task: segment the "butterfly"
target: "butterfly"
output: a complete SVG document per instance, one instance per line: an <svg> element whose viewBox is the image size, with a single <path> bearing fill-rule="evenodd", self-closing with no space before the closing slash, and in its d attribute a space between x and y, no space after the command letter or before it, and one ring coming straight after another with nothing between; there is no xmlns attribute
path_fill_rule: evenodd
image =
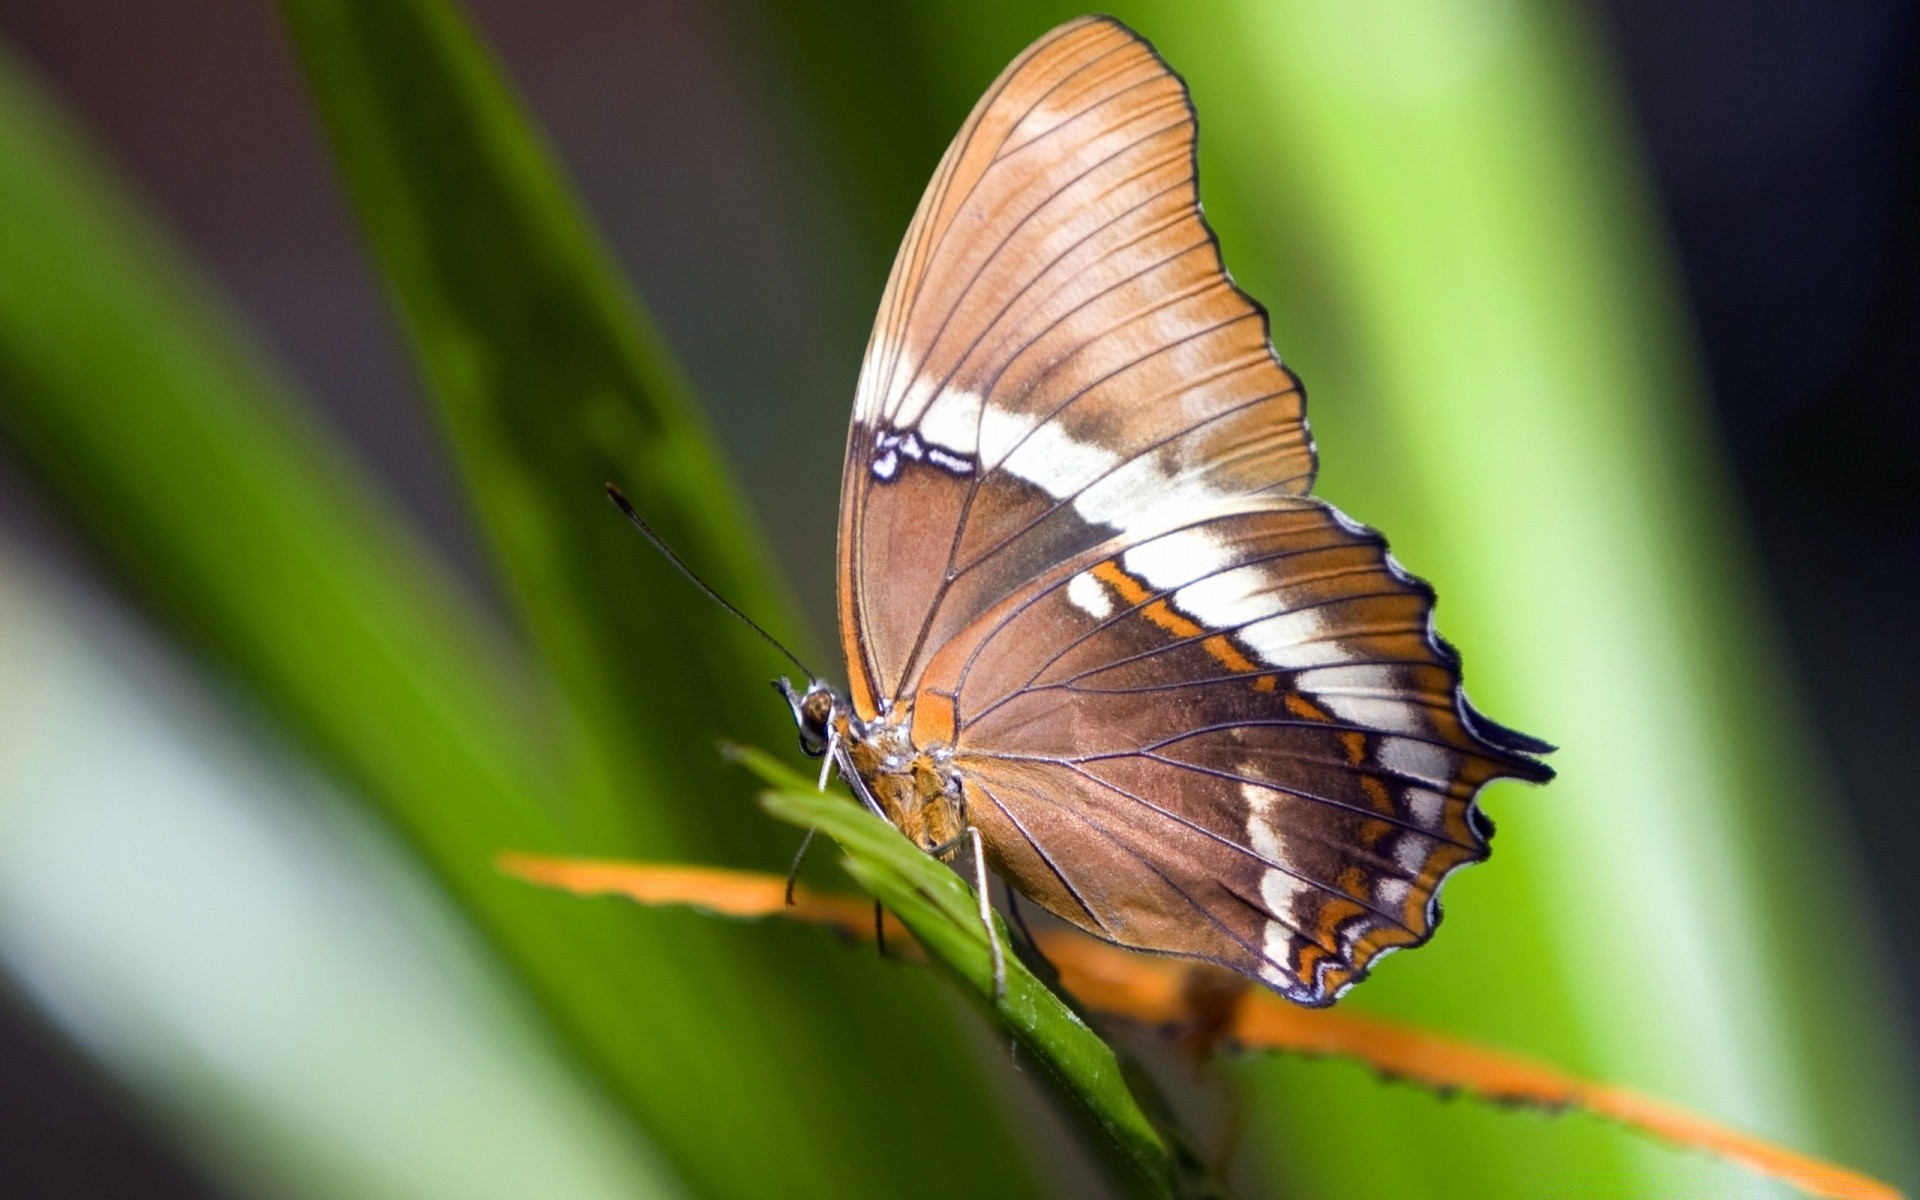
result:
<svg viewBox="0 0 1920 1200"><path fill-rule="evenodd" d="M1053 29L1020 54L987 90L939 163L896 258L861 369L843 469L838 552L839 621L850 690L781 681L808 752L826 759L869 806L930 853L971 846L984 921L987 866L1053 915L1113 944L1223 964L1309 1007L1331 1004L1386 954L1432 937L1442 882L1457 868L1487 858L1492 827L1475 804L1479 789L1500 776L1544 783L1547 744L1479 716L1462 694L1458 656L1432 629L1433 590L1397 565L1380 536L1309 494L1317 465L1300 382L1273 351L1266 312L1231 281L1197 200L1195 113L1184 83L1146 40L1111 18L1085 17Z"/></svg>

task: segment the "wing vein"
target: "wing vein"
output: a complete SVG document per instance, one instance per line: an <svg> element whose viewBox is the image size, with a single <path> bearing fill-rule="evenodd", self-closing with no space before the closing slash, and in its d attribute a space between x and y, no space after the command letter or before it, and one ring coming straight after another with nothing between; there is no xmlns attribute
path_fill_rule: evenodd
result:
<svg viewBox="0 0 1920 1200"><path fill-rule="evenodd" d="M1106 618L1047 657L1029 676L1026 682L991 704L965 723L970 724L1001 704L1030 689L1036 679L1068 653L1104 630L1160 600L1168 599L1177 588L1161 590L1134 605ZM1077 571L1063 572L1061 578L1028 597L1002 618L974 649L956 679L955 693L962 690L966 678L988 643L1016 618L1042 599L1070 583ZM1202 582L1240 568L1260 565L1304 554L1327 550L1332 547L1317 546L1263 555L1227 564L1194 578L1180 587ZM1170 536L1211 523L1218 517L1210 515L1167 531L1161 537ZM1076 562L1083 562L1090 558L1104 562L1112 540L1079 556Z"/></svg>
<svg viewBox="0 0 1920 1200"><path fill-rule="evenodd" d="M1056 498L1045 510L956 570L956 577L972 571L1066 506L1075 502L1089 490L1122 469L1209 425L1239 414L1260 404L1289 395L1291 390L1265 393L1219 411L1172 432L1147 445L1094 476L1068 494Z"/></svg>
<svg viewBox="0 0 1920 1200"><path fill-rule="evenodd" d="M901 334L897 340L897 344L904 344L904 331L912 325L915 311L920 311L920 297L925 296L924 279L923 277L919 284L917 284L911 299L906 302L906 309L900 318L899 329ZM889 374L885 388L879 395L882 399L879 402L879 412L891 418L891 411L899 407L893 398L895 395L895 376L893 376L893 369L899 365L899 359L895 359L889 366ZM986 169L974 177L968 186L966 193L954 207L956 213L965 207L973 197L973 192L977 192L982 184L993 175L993 166L998 159L990 159ZM951 219L947 219L939 229L939 236L933 240L933 245L927 252L922 260L922 266L926 263L933 263L941 254L941 250L947 246L947 235L956 223ZM1000 146L1006 146L1006 138L1013 136L1016 129L1020 129L1020 123L1033 114L1033 109L1037 109L1041 104L1048 94L1052 94L1052 88L1048 88L1048 92L1046 92L1026 108L1021 110L1020 117L1012 121L1002 136L1000 136ZM1021 225L1033 216L1033 211L1038 211L1050 200L1062 192L1066 186L1070 186L1079 179L1085 179L1085 175L1097 168L1100 163L1096 163L1095 167L1090 167L1080 175L1059 186L1044 196L1029 211L1025 217L1021 217ZM1077 123L1081 118L1102 108L1108 104L1108 100L1112 100L1124 92L1117 92L1116 96L1111 96L1086 109L1082 109L1066 121L1062 121L1062 125L1069 125L1069 123ZM1168 126L1163 129L1159 129L1140 138L1139 142L1131 142L1121 149L1102 160L1102 164L1128 152L1149 138L1174 127ZM973 142L971 135L966 144L954 158L954 166L957 170L960 163L960 159L965 159L967 150L972 150ZM945 203L945 191L941 197L943 205L936 205L927 209L927 213L938 220L941 212L941 208ZM1002 234L1002 240L995 247L995 253L998 253L998 249L1005 244L1007 236L1012 236L1012 230L1008 230L1007 234ZM1092 61L1099 61L1097 60L1090 60L1085 63L1073 71L1073 75L1077 75L1078 71L1083 71L1092 65ZM939 341L939 335L936 331L934 336L927 342L927 346L933 346L933 342ZM1054 84L1054 86L1059 86L1072 78L1070 74L1068 79L1062 79L1059 84ZM1126 90L1133 90L1133 86L1144 86L1144 84L1134 84ZM1122 46L1116 46L1116 52L1124 47ZM1154 109L1148 109L1148 115L1150 115ZM948 315L952 315L952 311L948 310ZM1144 81L1144 83L1152 83L1152 81ZM994 256L989 253L989 259ZM984 114L986 109L981 109ZM1015 228L1021 228L1017 224ZM945 318L942 323L945 324Z"/></svg>
<svg viewBox="0 0 1920 1200"><path fill-rule="evenodd" d="M1288 970L1288 964L1274 959L1260 946L1256 945L1225 923L1155 862L1087 813L1075 809L1043 793L1032 792L1035 797L1084 824L1125 854L1134 859L1162 881L1167 887L1241 948L1260 960ZM1264 905L1255 909L1338 958L1338 951L1268 911ZM1244 897L1235 892L1229 892L1244 904L1248 903Z"/></svg>
<svg viewBox="0 0 1920 1200"><path fill-rule="evenodd" d="M1202 633L1168 642L1151 649L1091 667L1062 682L1074 682L1089 675L1138 662L1204 641L1215 636L1236 634L1263 622L1335 605L1377 599L1410 597L1412 593L1400 589L1335 596L1296 606L1277 613L1269 613L1230 625L1204 629ZM1358 626L1311 638L1304 638L1286 643L1289 648L1340 641L1345 638L1408 631L1403 625L1389 626Z"/></svg>
<svg viewBox="0 0 1920 1200"><path fill-rule="evenodd" d="M1076 885L1012 810L982 781L976 778L972 781L1007 819L1092 921L1111 937L1115 934L1103 917L1095 911Z"/></svg>
<svg viewBox="0 0 1920 1200"><path fill-rule="evenodd" d="M1473 843L1463 843L1445 834L1404 818L1267 779L1171 758L1144 749L1112 752L1086 761L1103 761L1139 757L1179 770L1183 770L1233 783L1251 785L1370 819L1376 819L1400 829L1473 854L1478 858L1484 855L1484 847ZM1070 768L1074 761L1043 755L1030 755L989 751L974 751L979 757ZM1351 764L1262 748L1264 752L1282 758L1359 773ZM1373 769L1371 773L1411 786L1431 787L1433 781L1409 777L1388 769ZM1448 795L1449 801L1458 802L1457 798Z"/></svg>
<svg viewBox="0 0 1920 1200"><path fill-rule="evenodd" d="M949 545L942 580L931 597L918 633L904 662L895 697L906 688L915 675L915 668L933 622L957 577L953 564L969 527L973 507L986 479L998 474L1001 466L1031 435L1031 429L990 469L981 463L969 483ZM1047 424L1070 404L1103 384L1152 357L1183 344L1191 338L1184 338L1128 361L1063 401L1039 425ZM976 420L974 443L977 448L980 440L980 424L988 407L989 393L983 395ZM1155 305L1131 316L1128 322L1150 315L1166 305ZM1168 306L1187 297L1175 296L1166 302ZM1204 336L1209 329L1193 336ZM1113 287L1123 286L1127 281L1122 281ZM1011 360L1001 368L1011 365Z"/></svg>
<svg viewBox="0 0 1920 1200"><path fill-rule="evenodd" d="M1076 761L1067 761L1062 764L1082 777L1201 835L1267 868L1291 877L1326 895L1356 904L1388 923L1406 929L1398 919L1376 909L1372 905L1337 888L1305 875L1281 863L1271 860L1254 849L1171 810L1162 807L1084 768ZM1323 945L1331 953L1338 953L1337 949Z"/></svg>
<svg viewBox="0 0 1920 1200"><path fill-rule="evenodd" d="M885 410L904 345L904 334L922 294L916 276L937 256L953 223L938 224L953 177L979 134L980 122L1019 77L1022 70L1041 54L1080 30L1064 30L1058 37L1043 39L1014 61L982 98L962 135L951 145L941 165L942 178L937 195L931 190L916 212L915 221L924 213L928 222L914 256L906 261L918 265L901 276L902 295L890 297L889 317L897 311L898 321L890 327L890 356L884 381L876 376L876 413ZM990 172L990 166L1020 123L1060 87L1101 60L1126 48L1125 41L1088 60L1036 97L1008 126L989 161L989 170L980 171L959 203L962 207ZM930 245L925 238L934 237Z"/></svg>

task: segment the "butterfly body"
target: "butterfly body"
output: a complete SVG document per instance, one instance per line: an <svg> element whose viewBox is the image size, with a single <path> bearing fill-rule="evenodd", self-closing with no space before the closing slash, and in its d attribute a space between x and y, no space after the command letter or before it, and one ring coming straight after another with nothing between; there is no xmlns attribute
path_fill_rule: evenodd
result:
<svg viewBox="0 0 1920 1200"><path fill-rule="evenodd" d="M962 781L949 746L936 744L924 747L914 744L909 709L892 708L868 721L855 713L851 704L827 685L816 680L801 694L783 677L775 685L788 699L800 727L802 749L814 757L829 757L867 805L924 850L945 852L958 844L967 828Z"/></svg>
<svg viewBox="0 0 1920 1200"><path fill-rule="evenodd" d="M913 743L908 722L880 719L869 724L844 711L840 716L849 764L884 816L924 850L933 851L957 845L966 828L962 785L948 746L919 747Z"/></svg>
<svg viewBox="0 0 1920 1200"><path fill-rule="evenodd" d="M782 683L809 752L825 755L868 805L930 852L973 839L1007 882L1063 919L1116 944L1218 962L1308 1005L1329 1004L1387 952L1426 941L1439 917L1438 888L1453 869L1485 858L1490 827L1475 805L1480 787L1501 776L1544 781L1543 744L1481 718L1460 692L1458 656L1432 630L1433 591L1394 562L1380 536L1309 494L1316 465L1299 381L1272 350L1264 311L1232 283L1198 205L1194 114L1184 85L1144 40L1110 18L1081 18L1045 35L1011 64L983 97L938 167L897 257L861 372L843 474L839 560L840 625L851 687L843 698L816 681L803 695Z"/></svg>

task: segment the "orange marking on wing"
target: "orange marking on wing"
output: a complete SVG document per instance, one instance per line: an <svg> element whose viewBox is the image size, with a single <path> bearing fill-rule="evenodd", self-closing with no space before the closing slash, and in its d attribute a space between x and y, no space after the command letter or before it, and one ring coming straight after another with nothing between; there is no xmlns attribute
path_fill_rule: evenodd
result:
<svg viewBox="0 0 1920 1200"><path fill-rule="evenodd" d="M957 715L954 697L949 693L926 689L920 692L916 698L911 730L912 740L918 746L951 745L956 737Z"/></svg>
<svg viewBox="0 0 1920 1200"><path fill-rule="evenodd" d="M1224 635L1216 635L1205 640L1202 644L1210 654L1230 669L1237 672L1250 673L1257 671L1259 666L1247 657Z"/></svg>
<svg viewBox="0 0 1920 1200"><path fill-rule="evenodd" d="M1321 987L1328 994L1337 994L1352 976L1353 972L1345 967L1336 965L1328 971L1321 981Z"/></svg>
<svg viewBox="0 0 1920 1200"><path fill-rule="evenodd" d="M1329 720L1329 714L1316 706L1296 692L1289 692L1284 699L1284 704L1289 712L1301 718L1319 721Z"/></svg>
<svg viewBox="0 0 1920 1200"><path fill-rule="evenodd" d="M1114 589L1119 596L1130 605L1140 604L1151 594L1148 589L1122 569L1116 560L1108 560L1090 569L1094 578Z"/></svg>
<svg viewBox="0 0 1920 1200"><path fill-rule="evenodd" d="M1202 626L1175 612L1166 600L1160 599L1147 605L1140 611L1143 616L1177 638L1184 639L1198 636L1204 631Z"/></svg>
<svg viewBox="0 0 1920 1200"><path fill-rule="evenodd" d="M1094 578L1110 587L1129 605L1141 605L1153 594L1146 586L1125 571L1116 560L1106 560L1089 571ZM1174 610L1168 600L1161 598L1145 604L1140 610L1142 616L1175 638L1184 639L1197 637L1205 632L1205 627ZM1217 634L1203 639L1201 646L1207 653L1233 672L1250 674L1259 670L1259 666L1249 658L1224 634ZM1256 690L1273 691L1276 685L1271 674L1254 681Z"/></svg>
<svg viewBox="0 0 1920 1200"><path fill-rule="evenodd" d="M1369 850L1375 850L1384 838L1395 831L1397 827L1391 822L1369 819L1362 824L1359 834L1363 847Z"/></svg>
<svg viewBox="0 0 1920 1200"><path fill-rule="evenodd" d="M870 720L878 714L871 682L867 674L863 650L856 649L861 643L857 622L847 595L847 587L843 572L841 587L842 598L839 619L843 647L846 651L849 675L849 696L856 712L864 720Z"/></svg>
<svg viewBox="0 0 1920 1200"><path fill-rule="evenodd" d="M1422 873L1424 879L1431 875L1431 885L1437 887L1442 877L1457 867L1471 861L1475 861L1475 855L1466 849L1449 844L1440 846L1435 849Z"/></svg>
<svg viewBox="0 0 1920 1200"><path fill-rule="evenodd" d="M1448 844L1439 844L1430 852L1413 884L1403 910L1408 926L1425 931L1427 927L1425 902L1447 874L1464 863L1477 860L1473 854L1459 847Z"/></svg>
<svg viewBox="0 0 1920 1200"><path fill-rule="evenodd" d="M1429 930L1427 915L1427 902L1431 894L1430 890L1421 888L1417 884L1410 888L1402 907L1402 922L1409 927L1424 933Z"/></svg>
<svg viewBox="0 0 1920 1200"><path fill-rule="evenodd" d="M1473 833L1468 824L1466 814L1469 801L1450 794L1444 808L1444 827L1450 840L1461 842L1470 842L1473 838ZM1458 787L1457 779L1454 787Z"/></svg>
<svg viewBox="0 0 1920 1200"><path fill-rule="evenodd" d="M1357 731L1348 731L1340 734L1340 740L1348 755L1351 762L1355 765L1359 765L1364 761L1366 753L1365 735Z"/></svg>
<svg viewBox="0 0 1920 1200"><path fill-rule="evenodd" d="M1496 764L1489 760L1473 756L1466 756L1463 761L1456 775L1455 783L1463 786L1470 791L1500 776L1500 770Z"/></svg>
<svg viewBox="0 0 1920 1200"><path fill-rule="evenodd" d="M1369 963L1382 952L1391 947L1406 945L1418 940L1418 934L1393 924L1382 924L1356 940L1354 952L1355 962L1363 966Z"/></svg>
<svg viewBox="0 0 1920 1200"><path fill-rule="evenodd" d="M1361 775L1360 779L1362 790L1376 809L1384 813L1390 814L1394 813L1394 805L1390 794L1384 783L1379 777L1372 775Z"/></svg>
<svg viewBox="0 0 1920 1200"><path fill-rule="evenodd" d="M1337 881L1343 892L1356 900L1365 901L1370 895L1366 874L1359 865L1349 865L1341 871Z"/></svg>
<svg viewBox="0 0 1920 1200"><path fill-rule="evenodd" d="M1367 911L1364 905L1353 900L1329 896L1323 899L1315 919L1314 942L1337 945L1337 928L1348 919ZM1349 867L1337 881L1342 890L1350 895L1365 896L1364 877L1357 867Z"/></svg>
<svg viewBox="0 0 1920 1200"><path fill-rule="evenodd" d="M1309 943L1301 946L1298 951L1297 974L1302 981L1310 981L1314 979L1315 969L1319 962L1329 956L1327 951L1319 945Z"/></svg>
<svg viewBox="0 0 1920 1200"><path fill-rule="evenodd" d="M1274 675L1268 674L1260 677L1254 681L1253 686L1254 690L1262 692L1272 692L1276 690L1277 680Z"/></svg>

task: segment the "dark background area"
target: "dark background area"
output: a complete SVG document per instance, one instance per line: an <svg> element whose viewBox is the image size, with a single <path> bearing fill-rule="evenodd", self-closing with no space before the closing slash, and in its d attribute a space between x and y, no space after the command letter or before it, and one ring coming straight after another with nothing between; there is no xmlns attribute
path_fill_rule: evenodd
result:
<svg viewBox="0 0 1920 1200"><path fill-rule="evenodd" d="M1726 5L1697 0L1609 0L1595 9L1620 67L1681 266L1721 427L1802 683L1868 865L1912 1025L1920 1029L1920 818L1907 765L1920 720L1920 214L1920 24L1912 7L1884 0ZM623 261L702 393L816 622L824 629L842 424L871 305L834 304L824 265L846 249L803 172L805 121L789 109L748 7L686 0L553 0L533 6L492 0L472 6L553 135ZM404 502L480 584L479 549L374 282L359 252L272 8L252 0L195 0L157 7L118 0L0 0L0 30L57 84ZM33 1021L0 1007L0 1195L196 1197L208 1188ZM54 522L28 513L19 520L57 541ZM25 493L0 479L9 507Z"/></svg>
<svg viewBox="0 0 1920 1200"><path fill-rule="evenodd" d="M1920 44L1913 7L1891 2L1758 4L1731 13L1720 4L1617 0L1603 5L1683 274L1719 422L1808 702L1872 876L1870 885L1893 947L1910 1027L1920 1027L1920 824L1909 762L1920 727L1920 295Z"/></svg>

